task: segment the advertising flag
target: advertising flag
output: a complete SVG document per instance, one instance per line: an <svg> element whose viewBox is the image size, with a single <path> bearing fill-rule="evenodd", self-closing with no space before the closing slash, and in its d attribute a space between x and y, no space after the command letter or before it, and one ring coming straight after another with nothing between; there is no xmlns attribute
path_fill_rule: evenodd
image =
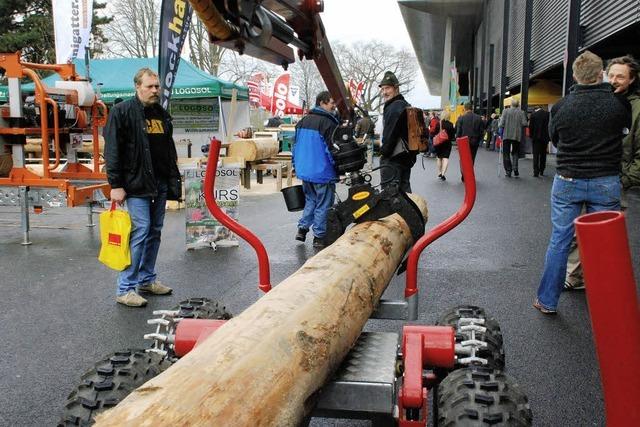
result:
<svg viewBox="0 0 640 427"><path fill-rule="evenodd" d="M161 95L160 102L163 108L167 109L173 87L177 74L182 49L191 21L191 4L186 0L162 0L160 20L159 57L158 71L159 73Z"/></svg>
<svg viewBox="0 0 640 427"><path fill-rule="evenodd" d="M280 75L276 80L273 87L273 91L271 107L271 113L275 116L281 117L285 115L287 107L287 101L289 93L290 79L291 75L287 72Z"/></svg>
<svg viewBox="0 0 640 427"><path fill-rule="evenodd" d="M52 0L55 45L56 57L56 63L61 64L69 63L78 57L82 58L85 54L85 49L88 45L91 31L93 0Z"/></svg>

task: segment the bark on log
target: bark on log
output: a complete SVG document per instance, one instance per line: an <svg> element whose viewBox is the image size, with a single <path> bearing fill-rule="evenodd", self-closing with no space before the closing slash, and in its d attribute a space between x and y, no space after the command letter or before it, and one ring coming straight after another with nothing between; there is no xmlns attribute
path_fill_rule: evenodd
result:
<svg viewBox="0 0 640 427"><path fill-rule="evenodd" d="M98 417L96 426L297 426L312 408L311 396L324 384L346 355L358 337L405 253L413 242L407 224L395 214L381 220L356 225L334 243L309 260L295 273L281 283L238 316L232 319L165 372L136 390L117 406ZM424 200L412 196L427 218L427 209Z"/></svg>
<svg viewBox="0 0 640 427"><path fill-rule="evenodd" d="M257 138L235 141L229 144L227 156L232 157L241 157L245 159L245 161L255 161L269 158L278 154L278 141L271 138L266 137L264 138Z"/></svg>

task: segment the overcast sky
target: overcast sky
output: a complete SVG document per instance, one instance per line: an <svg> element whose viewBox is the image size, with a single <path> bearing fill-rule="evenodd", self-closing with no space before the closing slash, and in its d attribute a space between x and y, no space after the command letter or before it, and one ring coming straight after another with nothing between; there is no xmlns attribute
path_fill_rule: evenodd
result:
<svg viewBox="0 0 640 427"><path fill-rule="evenodd" d="M324 11L321 15L329 40L339 40L349 43L357 41L365 41L375 38L397 47L404 47L413 52L413 48L396 0L324 0ZM419 69L415 87L411 92L404 95L413 106L424 108L434 108L440 106L440 97L430 96L421 71Z"/></svg>

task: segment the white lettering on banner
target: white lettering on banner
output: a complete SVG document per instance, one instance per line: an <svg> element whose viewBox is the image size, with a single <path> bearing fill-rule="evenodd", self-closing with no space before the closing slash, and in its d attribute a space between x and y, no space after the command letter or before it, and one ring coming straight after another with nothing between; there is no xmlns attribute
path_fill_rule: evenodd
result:
<svg viewBox="0 0 640 427"><path fill-rule="evenodd" d="M275 90L274 97L276 98L275 102L276 110L276 115L282 117L285 113L286 105L286 101L288 94L289 89L287 85L283 83L279 82L276 87L276 92Z"/></svg>

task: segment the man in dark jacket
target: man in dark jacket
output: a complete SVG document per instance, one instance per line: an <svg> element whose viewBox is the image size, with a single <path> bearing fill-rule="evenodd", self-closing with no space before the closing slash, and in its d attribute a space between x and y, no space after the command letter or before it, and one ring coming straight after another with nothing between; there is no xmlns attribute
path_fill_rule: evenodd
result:
<svg viewBox="0 0 640 427"><path fill-rule="evenodd" d="M611 85L602 81L602 59L586 50L573 63L573 76L577 83L568 95L554 105L551 111L549 130L552 142L557 148L557 166L551 196L551 215L552 231L545 259L544 270L533 307L545 314L557 313L558 300L564 285L567 260L574 229L574 222L585 205L587 213L606 210L620 210L620 181L622 141L631 124L631 111L627 101L614 95Z"/></svg>
<svg viewBox="0 0 640 427"><path fill-rule="evenodd" d="M533 177L543 176L546 164L546 157L547 147L550 139L548 131L549 119L549 113L540 107L537 107L531 115L529 122L530 133L532 140L533 162Z"/></svg>
<svg viewBox="0 0 640 427"><path fill-rule="evenodd" d="M335 186L337 176L334 165L334 161L329 149L332 143L333 132L339 124L339 120L334 116L335 102L328 91L323 91L316 96L316 106L296 125L295 140L292 152L293 162L296 174L303 182L303 188L305 196L305 207L301 218L298 223L298 229L295 239L301 241L305 241L307 232L312 226L314 235L313 246L319 248L325 247L326 223L328 210L334 204Z"/></svg>
<svg viewBox="0 0 640 427"><path fill-rule="evenodd" d="M379 85L385 102L383 110L383 129L380 166L381 184L385 186L392 182L396 182L401 190L407 193L411 192L410 180L411 170L416 161L416 154L408 151L408 136L407 119L405 109L410 105L399 92L399 81L392 71L387 71Z"/></svg>
<svg viewBox="0 0 640 427"><path fill-rule="evenodd" d="M468 102L464 104L465 113L456 120L456 137L459 138L465 136L469 137L469 141L473 163L475 160L476 154L484 132L484 123L479 115L474 113L472 110L472 104Z"/></svg>
<svg viewBox="0 0 640 427"><path fill-rule="evenodd" d="M143 68L136 73L134 80L136 91L135 96L112 107L104 132L106 169L108 181L112 188L110 197L112 201L121 204L125 202L133 223L130 237L131 265L119 274L116 301L124 305L137 307L145 305L147 301L137 292L144 292L159 295L170 294L173 290L156 279L155 265L160 242L167 200L179 200L181 196L181 182L177 162L177 154L172 134L173 130L170 115L159 105L159 86L158 75L149 68Z"/></svg>

